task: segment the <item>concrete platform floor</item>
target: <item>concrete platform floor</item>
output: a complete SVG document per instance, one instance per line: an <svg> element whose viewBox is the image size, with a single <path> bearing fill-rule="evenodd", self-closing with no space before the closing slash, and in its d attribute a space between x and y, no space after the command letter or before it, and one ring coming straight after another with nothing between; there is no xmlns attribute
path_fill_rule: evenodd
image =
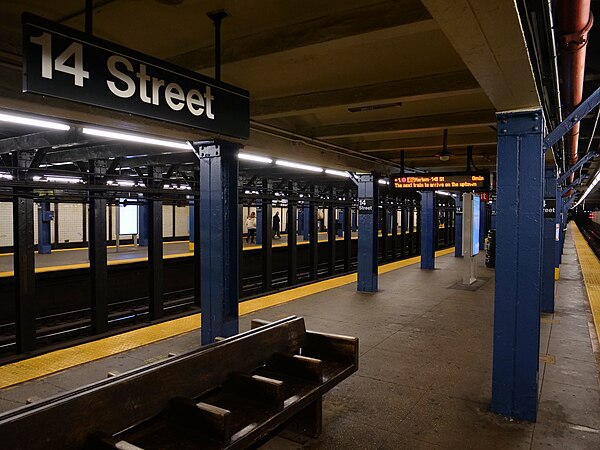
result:
<svg viewBox="0 0 600 450"><path fill-rule="evenodd" d="M63 249L55 250L49 254L35 254L35 268L53 267L84 264L89 262L87 248L75 248L73 249ZM114 246L109 246L107 257L108 261L117 261L134 260L140 258L147 258L148 247L135 247L132 244L120 246L119 253ZM194 252L189 251L189 242L176 241L163 243L163 255L190 255ZM13 271L13 254L0 254L0 275ZM282 234L280 238L273 239L273 245L274 247L287 245L287 235ZM257 249L261 247L255 243L246 242L244 238L243 243L243 249ZM327 232L323 232L319 233L319 242L327 241ZM300 243L305 242L303 235L299 235L296 242ZM357 237L357 233L353 232L353 237Z"/></svg>
<svg viewBox="0 0 600 450"><path fill-rule="evenodd" d="M380 292L373 294L359 294L351 284L257 312L240 319L241 330L247 330L252 318L276 319L295 314L305 317L309 329L360 337L360 370L324 397L324 430L320 439L310 440L282 433L264 445L261 450L296 449L547 449L600 449L600 392L595 358L598 354L591 334L589 306L570 231L567 236L560 280L557 284L557 313L542 317L539 408L538 423L519 423L490 413L493 318L494 271L484 268L480 257L479 275L485 281L477 292L450 288L461 278L461 260L449 255L437 259L435 271L422 271L414 265L380 275ZM105 377L109 371L123 371L166 357L169 352L184 352L198 345L200 332L192 332L0 391L0 411L23 405L28 398L49 396Z"/></svg>

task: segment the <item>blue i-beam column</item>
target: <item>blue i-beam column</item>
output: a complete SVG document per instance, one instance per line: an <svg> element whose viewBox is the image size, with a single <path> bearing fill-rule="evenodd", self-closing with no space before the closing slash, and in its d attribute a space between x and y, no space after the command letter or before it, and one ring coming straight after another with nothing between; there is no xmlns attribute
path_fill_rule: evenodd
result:
<svg viewBox="0 0 600 450"><path fill-rule="evenodd" d="M195 276L200 276L201 302L202 311L201 336L203 346L212 343L216 337L227 337L238 333L239 260L238 209L238 170L237 147L230 144L220 143L212 146L203 148L199 150L200 192L200 237L196 239L200 246L200 273Z"/></svg>
<svg viewBox="0 0 600 450"><path fill-rule="evenodd" d="M487 233L487 226L486 205L486 201L480 201L480 221L479 232L480 250L483 251L485 247L485 237Z"/></svg>
<svg viewBox="0 0 600 450"><path fill-rule="evenodd" d="M541 109L525 111L498 113L498 141L497 162L498 171L497 194L497 232L494 325L493 367L492 388L492 411L503 415L530 421L536 421L537 407L541 277L542 277L543 185L544 156L542 150L544 122Z"/></svg>
<svg viewBox="0 0 600 450"><path fill-rule="evenodd" d="M46 201L42 201L39 205L38 210L38 254L51 254L51 225L52 213L50 210L50 203Z"/></svg>
<svg viewBox="0 0 600 450"><path fill-rule="evenodd" d="M497 209L496 202L494 199L491 203L491 216L490 229L496 229L496 221Z"/></svg>
<svg viewBox="0 0 600 450"><path fill-rule="evenodd" d="M262 245L262 224L263 220L262 207L262 200L258 200L257 202L256 209L256 221L257 225L256 232L256 244L258 245Z"/></svg>
<svg viewBox="0 0 600 450"><path fill-rule="evenodd" d="M338 218L336 222L337 232L337 237L343 237L343 231L344 229L343 224L345 223L344 210L345 209L338 209ZM339 224L340 226L337 225Z"/></svg>
<svg viewBox="0 0 600 450"><path fill-rule="evenodd" d="M556 189L555 200L556 198L555 233L555 281L560 280L560 267L562 251L560 244L560 238L562 231L562 197L561 186L557 180L555 184Z"/></svg>
<svg viewBox="0 0 600 450"><path fill-rule="evenodd" d="M188 213L189 211L188 218L189 250L192 251L194 250L195 235L194 230L194 202L192 199L189 203L189 206ZM142 215L142 208L140 205L140 218ZM140 242L141 240L141 226L140 228ZM147 237L146 239L146 245L147 243Z"/></svg>
<svg viewBox="0 0 600 450"><path fill-rule="evenodd" d="M308 201L305 201L303 207L303 227L302 225L303 233L303 240L308 241L310 236L310 205Z"/></svg>
<svg viewBox="0 0 600 450"><path fill-rule="evenodd" d="M550 166L545 168L543 228L543 265L541 311L548 313L554 313L554 293L555 251L556 243L555 238L556 228L555 224L556 216L556 185L557 179L555 166Z"/></svg>
<svg viewBox="0 0 600 450"><path fill-rule="evenodd" d="M376 175L360 175L358 182L358 198L359 202L358 217L358 275L357 290L361 292L376 292L378 288L378 208L379 202L378 183Z"/></svg>
<svg viewBox="0 0 600 450"><path fill-rule="evenodd" d="M139 204L139 228L138 245L142 247L148 247L149 231L149 208L146 203ZM190 230L193 230L193 206L190 210ZM193 231L190 231L190 242L193 242Z"/></svg>
<svg viewBox="0 0 600 450"><path fill-rule="evenodd" d="M462 193L459 193L455 198L455 242L455 257L462 257L462 232L463 214Z"/></svg>
<svg viewBox="0 0 600 450"><path fill-rule="evenodd" d="M434 225L437 225L437 219L435 216L435 191L425 191L421 193L421 219L420 223L421 229L420 237L421 241L421 269L426 269L433 270L435 267L435 239L436 235Z"/></svg>

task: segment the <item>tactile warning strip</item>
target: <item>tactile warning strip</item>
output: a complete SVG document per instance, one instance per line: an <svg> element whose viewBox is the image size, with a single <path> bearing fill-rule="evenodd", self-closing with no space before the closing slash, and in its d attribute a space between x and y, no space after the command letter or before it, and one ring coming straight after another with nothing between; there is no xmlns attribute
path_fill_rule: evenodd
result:
<svg viewBox="0 0 600 450"><path fill-rule="evenodd" d="M600 262L590 247L581 233L578 227L574 226L572 230L576 248L588 296L596 330L596 334L600 339Z"/></svg>
<svg viewBox="0 0 600 450"><path fill-rule="evenodd" d="M112 336L95 341L48 353L6 365L0 367L0 389L20 383L45 376L89 362L111 356L119 353L166 339L191 331L199 330L201 322L201 314L195 314ZM302 286L277 293L239 303L239 315L246 315L262 309L296 300L307 296L342 286L356 281L358 275L354 273ZM420 262L420 256L390 263L379 267L379 274L381 274ZM454 247L436 252L437 257L454 252Z"/></svg>

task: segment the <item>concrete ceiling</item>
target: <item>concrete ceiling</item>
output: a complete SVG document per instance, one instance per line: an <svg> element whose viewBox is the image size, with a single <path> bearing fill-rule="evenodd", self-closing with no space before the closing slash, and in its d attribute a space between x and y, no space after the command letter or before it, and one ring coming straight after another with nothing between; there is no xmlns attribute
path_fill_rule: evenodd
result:
<svg viewBox="0 0 600 450"><path fill-rule="evenodd" d="M252 130L246 149L252 151L340 168L387 171L397 170L401 150L405 151L406 165L420 169L459 170L466 166L466 145L474 145L474 162L478 168L495 169L495 111L539 107L539 100L514 0L479 1L469 0L313 0L295 1L273 0L96 0L94 14L94 35L211 76L214 72L213 27L205 13L224 8L231 15L223 21L222 80L250 91ZM85 0L3 0L0 32L0 107L28 110L35 106L38 111L71 119L156 133L180 138L193 133L183 128L50 99L40 99L20 92L20 14L25 10L82 30ZM445 163L434 156L441 149L443 129L449 129L448 148L454 155Z"/></svg>

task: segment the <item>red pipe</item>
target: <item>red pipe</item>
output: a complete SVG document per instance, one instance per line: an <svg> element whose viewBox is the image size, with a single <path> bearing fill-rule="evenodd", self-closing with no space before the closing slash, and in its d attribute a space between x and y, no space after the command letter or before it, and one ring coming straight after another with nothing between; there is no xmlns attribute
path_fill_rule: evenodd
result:
<svg viewBox="0 0 600 450"><path fill-rule="evenodd" d="M586 47L588 40L588 33L593 23L593 16L590 9L591 0L557 0L556 5L557 27L560 34L561 59L561 73L563 81L563 103L567 109L567 116L582 102L586 53ZM574 165L578 159L579 122L577 123L566 136L566 144L569 166ZM571 175L569 179L572 184L575 175Z"/></svg>

